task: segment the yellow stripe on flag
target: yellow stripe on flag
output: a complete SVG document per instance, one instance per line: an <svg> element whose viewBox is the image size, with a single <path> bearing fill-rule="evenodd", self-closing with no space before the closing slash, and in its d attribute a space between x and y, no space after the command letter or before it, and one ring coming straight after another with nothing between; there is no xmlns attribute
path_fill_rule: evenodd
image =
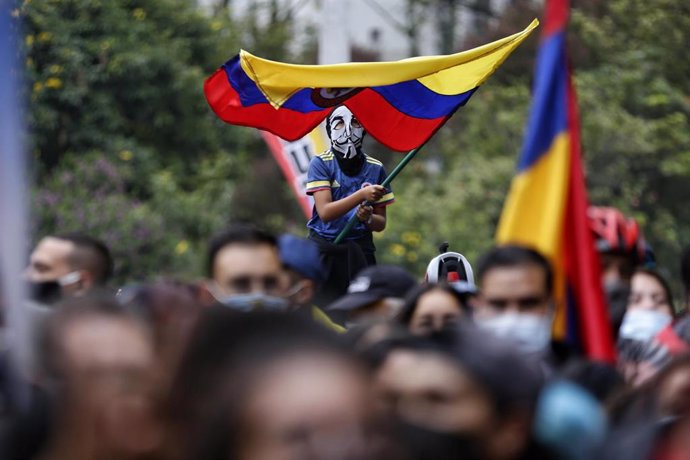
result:
<svg viewBox="0 0 690 460"><path fill-rule="evenodd" d="M536 164L514 178L500 220L496 237L498 244L519 244L533 248L547 257L554 268L554 296L556 303L556 314L553 331L555 339L565 337L566 317L565 298L566 294L562 239L568 185L570 141L568 133L562 133L556 137L548 152L539 159Z"/></svg>
<svg viewBox="0 0 690 460"><path fill-rule="evenodd" d="M499 244L516 243L530 246L548 257L552 257L555 253L562 236L562 228L565 206L567 183L569 168L569 139L566 132L556 137L549 151L532 167L516 176L513 180L500 220L496 238Z"/></svg>
<svg viewBox="0 0 690 460"><path fill-rule="evenodd" d="M282 63L257 57L244 50L240 50L240 65L247 75L253 80L272 106L278 108L295 92L304 88L360 88L389 85L406 81L417 80L433 91L445 95L457 95L473 89L482 84L491 74L511 53L540 24L536 18L529 26L522 31L491 43L466 51L450 55L417 57L393 62L380 62L350 63L327 65L302 65Z"/></svg>

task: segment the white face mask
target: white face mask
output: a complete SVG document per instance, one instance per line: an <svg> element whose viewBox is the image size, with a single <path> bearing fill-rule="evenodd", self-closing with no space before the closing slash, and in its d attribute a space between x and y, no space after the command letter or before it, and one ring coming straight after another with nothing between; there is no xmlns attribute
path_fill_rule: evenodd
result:
<svg viewBox="0 0 690 460"><path fill-rule="evenodd" d="M535 354L545 351L550 342L551 336L552 317L549 315L540 315L524 313L508 312L493 317L482 319L475 319L478 327L491 333L495 336L512 342L516 345L519 351L526 354Z"/></svg>
<svg viewBox="0 0 690 460"><path fill-rule="evenodd" d="M364 130L359 122L346 106L340 106L335 109L329 117L331 144L333 149L347 159L353 159L357 154L357 149L361 148Z"/></svg>
<svg viewBox="0 0 690 460"><path fill-rule="evenodd" d="M73 271L59 278L58 278L57 282L61 287L65 287L76 283L81 281L81 275L79 271Z"/></svg>
<svg viewBox="0 0 690 460"><path fill-rule="evenodd" d="M661 330L672 322L672 317L665 313L649 310L630 310L625 313L619 332L619 337L623 339L630 339L640 341L648 341L654 338Z"/></svg>

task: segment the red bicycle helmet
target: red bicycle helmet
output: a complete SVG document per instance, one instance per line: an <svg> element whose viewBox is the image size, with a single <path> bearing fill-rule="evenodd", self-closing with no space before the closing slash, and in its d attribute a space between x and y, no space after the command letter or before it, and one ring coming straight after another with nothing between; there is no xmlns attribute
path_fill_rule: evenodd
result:
<svg viewBox="0 0 690 460"><path fill-rule="evenodd" d="M588 218L590 227L594 234L597 250L602 253L613 253L627 255L631 255L638 262L642 262L645 258L646 243L639 225L634 219L625 217L622 212L615 208L609 207L600 207L592 206L588 208Z"/></svg>

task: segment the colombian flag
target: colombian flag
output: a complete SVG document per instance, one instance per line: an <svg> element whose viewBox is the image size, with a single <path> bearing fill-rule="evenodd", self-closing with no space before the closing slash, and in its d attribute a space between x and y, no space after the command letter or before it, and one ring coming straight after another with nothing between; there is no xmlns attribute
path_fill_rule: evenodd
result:
<svg viewBox="0 0 690 460"><path fill-rule="evenodd" d="M524 142L517 169L499 224L496 238L499 244L515 243L533 247L550 259L556 273L556 315L553 333L555 339L579 345L589 358L605 361L614 361L615 355L610 325L601 283L599 260L586 218L587 200L581 157L579 118L576 97L570 74L566 43L566 28L569 12L569 0L549 0L546 5L546 22L537 58L533 102Z"/></svg>
<svg viewBox="0 0 690 460"><path fill-rule="evenodd" d="M219 118L232 124L254 127L268 131L288 141L295 141L308 133L324 119L336 105L344 104L353 112L368 133L385 146L398 151L411 150L420 146L435 133L458 108L464 105L478 88L537 26L539 21L534 20L526 29L516 34L471 50L451 55L419 57L394 62L352 63L329 65L294 65L266 60L242 51L223 65L205 81L204 90L208 103Z"/></svg>

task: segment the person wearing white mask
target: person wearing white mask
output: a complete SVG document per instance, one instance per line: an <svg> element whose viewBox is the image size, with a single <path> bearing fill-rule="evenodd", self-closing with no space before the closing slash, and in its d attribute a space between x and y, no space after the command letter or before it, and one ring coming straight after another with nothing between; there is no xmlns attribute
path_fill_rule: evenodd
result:
<svg viewBox="0 0 690 460"><path fill-rule="evenodd" d="M384 231L387 222L386 207L394 202L394 196L391 188L381 186L387 175L382 163L364 152L362 146L365 133L364 128L355 115L345 106L337 106L326 119L326 128L330 141L330 149L313 157L307 175L306 194L313 196L314 204L311 218L308 222L309 238L318 244L326 275L325 280L317 296L320 305L328 305L346 293L352 278L361 270L376 263L375 247L371 233ZM333 243L354 215L358 220L341 244Z"/></svg>
<svg viewBox="0 0 690 460"><path fill-rule="evenodd" d="M58 284L63 295L82 295L93 288L102 288L106 285L113 273L113 261L109 250L105 244L97 239L88 235L76 233L47 236L41 239L31 254L28 266L25 271L25 277L32 284L31 289L40 290L40 286L50 283ZM35 300L43 301L42 297Z"/></svg>
<svg viewBox="0 0 690 460"><path fill-rule="evenodd" d="M480 292L473 304L474 312L474 320L478 327L498 337L513 343L518 351L525 355L544 358L550 350L551 332L554 310L552 294L553 284L553 273L549 262L539 253L529 248L518 246L500 246L492 249L478 261L478 279L480 286Z"/></svg>
<svg viewBox="0 0 690 460"><path fill-rule="evenodd" d="M647 381L660 370L670 357L665 353L663 344L668 341L670 335L675 335L672 326L675 314L670 287L663 277L654 271L646 269L637 269L631 279L631 291L620 328L617 346L618 355L617 362L619 370L629 384L637 386Z"/></svg>
<svg viewBox="0 0 690 460"><path fill-rule="evenodd" d="M670 288L665 280L656 272L645 269L638 269L633 276L631 282L631 292L620 330L620 338L642 341L649 341L665 327L671 323L675 315Z"/></svg>

